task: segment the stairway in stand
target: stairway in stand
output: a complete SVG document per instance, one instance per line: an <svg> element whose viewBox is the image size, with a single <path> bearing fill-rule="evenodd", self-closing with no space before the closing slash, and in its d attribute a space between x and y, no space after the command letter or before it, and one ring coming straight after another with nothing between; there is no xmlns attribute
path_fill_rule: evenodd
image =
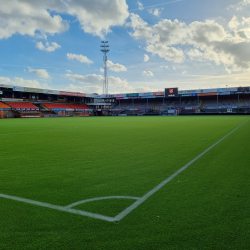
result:
<svg viewBox="0 0 250 250"><path fill-rule="evenodd" d="M151 108L154 110L158 104L158 102Z"/></svg>
<svg viewBox="0 0 250 250"><path fill-rule="evenodd" d="M200 109L202 109L205 103L205 100L203 100L201 106L200 104Z"/></svg>

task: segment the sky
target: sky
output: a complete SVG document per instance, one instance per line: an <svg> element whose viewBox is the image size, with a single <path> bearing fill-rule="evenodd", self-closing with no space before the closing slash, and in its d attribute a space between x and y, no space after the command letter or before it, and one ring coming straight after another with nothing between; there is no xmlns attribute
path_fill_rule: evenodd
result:
<svg viewBox="0 0 250 250"><path fill-rule="evenodd" d="M101 40L107 41L110 46L107 64L108 68L109 94L161 91L169 87L177 87L181 90L246 86L250 86L250 0L139 0L42 0L0 0L0 84L59 90L86 93L95 93L102 94L103 79L103 54L100 50Z"/></svg>

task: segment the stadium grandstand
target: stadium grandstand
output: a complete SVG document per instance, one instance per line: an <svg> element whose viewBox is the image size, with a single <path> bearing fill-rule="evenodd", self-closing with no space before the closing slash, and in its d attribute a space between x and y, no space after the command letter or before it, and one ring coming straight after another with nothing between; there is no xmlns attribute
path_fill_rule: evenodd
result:
<svg viewBox="0 0 250 250"><path fill-rule="evenodd" d="M167 88L161 92L134 93L102 95L73 92L67 92L63 91L42 89L5 85L0 85L0 110L1 118L27 117L50 117L73 116L116 116L139 115L186 115L191 114L195 115L206 114L250 114L250 87L234 87L209 89L180 90L177 88Z"/></svg>

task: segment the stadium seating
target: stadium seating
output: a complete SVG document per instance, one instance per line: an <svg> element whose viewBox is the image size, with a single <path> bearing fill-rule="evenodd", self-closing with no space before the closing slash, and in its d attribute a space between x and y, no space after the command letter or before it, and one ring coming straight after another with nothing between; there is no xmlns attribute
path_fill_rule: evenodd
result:
<svg viewBox="0 0 250 250"><path fill-rule="evenodd" d="M225 107L225 108L230 107L237 107L238 105L238 101L235 99L227 99L223 100L219 100L218 103L218 107L222 108ZM217 100L206 100L204 106L204 107L208 107L217 108Z"/></svg>
<svg viewBox="0 0 250 250"><path fill-rule="evenodd" d="M66 104L62 104L48 103L42 103L41 105L45 107L50 110L66 110L64 111L68 110L72 110L74 109L70 107Z"/></svg>
<svg viewBox="0 0 250 250"><path fill-rule="evenodd" d="M117 109L126 110L126 109L145 110L151 109L155 106L157 106L157 102L155 100L151 101L151 100L147 103L146 99L141 100L137 100L135 99L133 103L132 100L120 101L120 105L117 101L117 105L113 108Z"/></svg>
<svg viewBox="0 0 250 250"><path fill-rule="evenodd" d="M249 107L250 107L250 100L245 98L243 99L242 100L242 106Z"/></svg>
<svg viewBox="0 0 250 250"><path fill-rule="evenodd" d="M4 108L2 109L8 108L9 110L10 107L2 102L0 102L0 108Z"/></svg>
<svg viewBox="0 0 250 250"><path fill-rule="evenodd" d="M157 106L158 109L161 110L165 110L169 108L171 106L172 102L164 100L164 103L159 103Z"/></svg>
<svg viewBox="0 0 250 250"><path fill-rule="evenodd" d="M7 102L5 103L14 109L17 110L38 110L40 109L31 103L27 102Z"/></svg>
<svg viewBox="0 0 250 250"><path fill-rule="evenodd" d="M86 105L82 105L68 104L69 107L75 110L84 109L91 109Z"/></svg>

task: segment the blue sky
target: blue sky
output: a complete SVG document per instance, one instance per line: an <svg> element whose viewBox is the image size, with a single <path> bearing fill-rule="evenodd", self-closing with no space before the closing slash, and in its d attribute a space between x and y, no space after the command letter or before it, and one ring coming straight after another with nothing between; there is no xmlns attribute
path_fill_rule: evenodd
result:
<svg viewBox="0 0 250 250"><path fill-rule="evenodd" d="M179 89L191 89L239 86L249 86L250 73L250 0L168 0L142 0L138 1L126 0L49 0L45 1L23 0L0 0L0 40L1 48L0 71L0 84L55 89L86 93L102 93L103 73L103 56L100 50L101 40L108 40L110 47L108 59L109 93L124 93L158 91L163 91L167 87L179 87Z"/></svg>

